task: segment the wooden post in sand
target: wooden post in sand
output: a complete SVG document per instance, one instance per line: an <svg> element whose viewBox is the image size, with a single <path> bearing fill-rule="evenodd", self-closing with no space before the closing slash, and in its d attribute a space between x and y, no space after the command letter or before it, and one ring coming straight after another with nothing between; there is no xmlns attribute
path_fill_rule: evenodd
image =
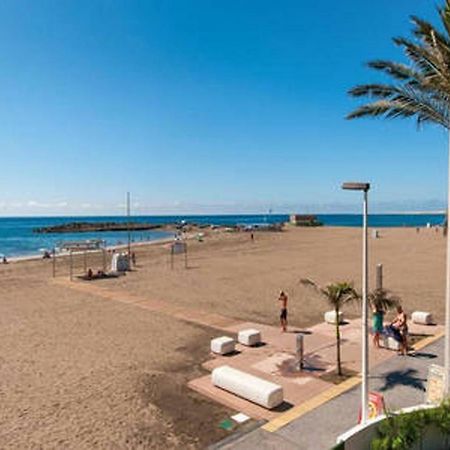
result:
<svg viewBox="0 0 450 450"><path fill-rule="evenodd" d="M74 280L73 279L73 262L72 249L70 249L70 281Z"/></svg>
<svg viewBox="0 0 450 450"><path fill-rule="evenodd" d="M53 272L53 278L57 277L56 276L56 252L54 247L53 249L52 254L53 262L52 260Z"/></svg>
<svg viewBox="0 0 450 450"><path fill-rule="evenodd" d="M376 289L379 290L383 288L383 265L381 264L377 264L376 269Z"/></svg>
<svg viewBox="0 0 450 450"><path fill-rule="evenodd" d="M85 249L83 254L84 268L84 272L86 275L87 271L87 252Z"/></svg>

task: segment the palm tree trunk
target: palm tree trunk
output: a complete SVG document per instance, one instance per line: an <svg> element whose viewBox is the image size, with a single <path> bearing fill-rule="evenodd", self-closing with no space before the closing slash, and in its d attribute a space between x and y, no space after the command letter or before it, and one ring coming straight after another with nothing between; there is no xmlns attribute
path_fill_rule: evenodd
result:
<svg viewBox="0 0 450 450"><path fill-rule="evenodd" d="M341 362L340 341L340 333L339 312L339 308L335 308L336 320L335 325L336 323L336 338L337 362L338 376L342 376Z"/></svg>

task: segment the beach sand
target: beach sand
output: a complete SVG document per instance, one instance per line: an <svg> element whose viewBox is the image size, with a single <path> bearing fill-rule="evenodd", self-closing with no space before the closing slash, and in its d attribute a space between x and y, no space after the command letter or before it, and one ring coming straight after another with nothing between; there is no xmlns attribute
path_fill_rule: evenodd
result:
<svg viewBox="0 0 450 450"><path fill-rule="evenodd" d="M341 280L354 280L356 288L360 288L361 268L361 230L356 228L289 228L283 233L257 232L253 243L247 233L208 232L203 242L189 241L188 270L183 267L183 256L175 256L175 267L171 271L168 245L136 246L137 270L117 279L73 283L83 284L83 291L52 281L52 261L34 260L0 266L1 287L0 304L0 448L202 448L226 435L217 425L232 412L188 390L185 381L202 375L200 364L209 357L209 339L220 334L220 330L174 318L170 311L178 310L270 324L278 324L278 293L281 288L289 294L289 326L305 327L323 320L323 313L329 308L325 301L299 283L300 278L309 278L321 284ZM384 263L384 285L400 296L407 312L424 309L432 312L437 322L442 323L444 311L445 239L433 230L398 229L380 229L380 239L369 239L371 278L373 287L376 263ZM135 305L98 295L97 288L112 291L118 299L131 295L172 306L161 312L146 310ZM68 259L58 259L57 274L60 279L68 279ZM101 268L101 257L89 255L87 265L95 270ZM351 306L345 312L351 317L359 314L358 306ZM83 265L82 257L76 257L76 265L79 270Z"/></svg>

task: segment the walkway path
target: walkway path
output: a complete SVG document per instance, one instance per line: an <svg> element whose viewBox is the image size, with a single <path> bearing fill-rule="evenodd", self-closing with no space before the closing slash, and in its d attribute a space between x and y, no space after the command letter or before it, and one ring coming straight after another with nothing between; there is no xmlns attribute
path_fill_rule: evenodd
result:
<svg viewBox="0 0 450 450"><path fill-rule="evenodd" d="M103 286L95 284L95 281L87 282L70 281L66 278L52 278L53 283L81 292L107 299L134 305L141 308L165 314L178 319L204 326L220 329L226 329L231 326L240 324L238 320L220 315L215 313L209 313L190 308L186 308L175 305L166 301L151 299L118 289L113 289Z"/></svg>
<svg viewBox="0 0 450 450"><path fill-rule="evenodd" d="M329 450L336 442L337 437L357 423L360 400L360 387L357 386L273 432L265 431L265 427L259 428L239 438L218 444L213 448L240 450L254 449L263 450L270 449L301 450ZM387 408L393 410L418 404L423 402L428 366L432 363L443 364L443 356L444 338L440 339L418 351L414 357L410 356L406 357L396 356L379 364L374 368L370 381L370 390L381 392L384 396Z"/></svg>

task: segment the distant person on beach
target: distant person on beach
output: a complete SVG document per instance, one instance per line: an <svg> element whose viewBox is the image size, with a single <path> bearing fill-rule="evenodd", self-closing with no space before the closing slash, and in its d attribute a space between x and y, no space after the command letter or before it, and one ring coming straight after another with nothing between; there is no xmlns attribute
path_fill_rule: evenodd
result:
<svg viewBox="0 0 450 450"><path fill-rule="evenodd" d="M8 264L8 260L7 260L6 256L3 256L2 261L3 264Z"/></svg>
<svg viewBox="0 0 450 450"><path fill-rule="evenodd" d="M407 317L400 304L397 308L397 315L393 322L390 324L389 328L393 334L395 339L400 343L400 348L398 352L399 354L406 355L408 349L407 334L408 334Z"/></svg>
<svg viewBox="0 0 450 450"><path fill-rule="evenodd" d="M136 256L135 252L132 252L131 254L131 258L133 266L136 266Z"/></svg>
<svg viewBox="0 0 450 450"><path fill-rule="evenodd" d="M281 291L278 300L280 303L281 308L280 313L280 320L282 331L285 332L287 331L287 308L288 296L283 292L285 291Z"/></svg>
<svg viewBox="0 0 450 450"><path fill-rule="evenodd" d="M385 311L381 308L374 308L373 313L372 319L373 321L373 343L375 347L376 348L380 348L380 335L382 334L383 330L383 323Z"/></svg>
<svg viewBox="0 0 450 450"><path fill-rule="evenodd" d="M255 233L251 232L250 236L251 238L252 243L254 240L254 234Z"/></svg>

